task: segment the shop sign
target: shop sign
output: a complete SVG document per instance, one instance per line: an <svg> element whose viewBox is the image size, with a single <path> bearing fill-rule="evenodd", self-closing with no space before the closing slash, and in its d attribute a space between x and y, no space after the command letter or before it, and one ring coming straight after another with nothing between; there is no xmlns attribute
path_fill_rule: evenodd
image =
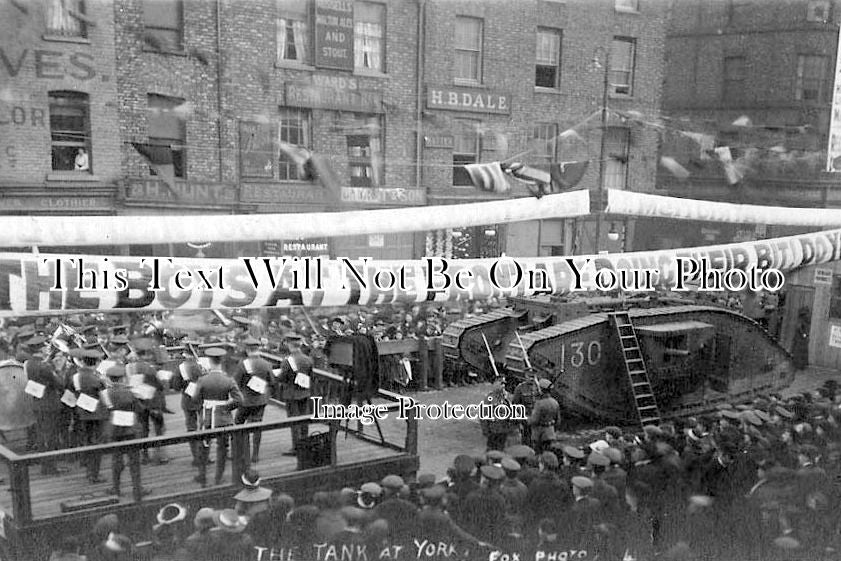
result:
<svg viewBox="0 0 841 561"><path fill-rule="evenodd" d="M354 55L353 0L315 0L315 66L322 68L328 68L340 70L353 71L354 67Z"/></svg>
<svg viewBox="0 0 841 561"><path fill-rule="evenodd" d="M302 257L308 257L329 256L330 252L329 240L322 238L311 238L313 239L299 240L266 241L262 242L262 256L267 257L293 256Z"/></svg>
<svg viewBox="0 0 841 561"><path fill-rule="evenodd" d="M827 285L831 285L833 278L833 273L831 269L820 268L816 268L814 276L814 284Z"/></svg>
<svg viewBox="0 0 841 561"><path fill-rule="evenodd" d="M343 187L341 190L341 198L342 202L352 203L393 204L423 204L424 200L423 191L418 189L388 188L350 187Z"/></svg>
<svg viewBox="0 0 841 561"><path fill-rule="evenodd" d="M176 181L169 185L160 179L152 178L137 178L128 180L126 195L127 202L174 202L210 205L231 204L236 202L236 188L235 184L195 181Z"/></svg>
<svg viewBox="0 0 841 561"><path fill-rule="evenodd" d="M829 346L839 348L841 348L841 326L837 325L831 325L829 340Z"/></svg>
<svg viewBox="0 0 841 561"><path fill-rule="evenodd" d="M112 211L114 207L112 198L108 197L68 196L55 196L42 193L36 196L8 196L0 197L0 208L4 211L47 211Z"/></svg>
<svg viewBox="0 0 841 561"><path fill-rule="evenodd" d="M485 113L510 114L511 110L510 103L510 96L506 93L490 90L482 89L435 87L428 87L426 105L428 109L441 109Z"/></svg>
<svg viewBox="0 0 841 561"><path fill-rule="evenodd" d="M383 113L382 92L349 89L343 89L306 84L287 83L285 87L285 106L315 108L367 113Z"/></svg>
<svg viewBox="0 0 841 561"><path fill-rule="evenodd" d="M454 146L454 140L452 135L442 134L438 135L428 135L424 136L424 148L437 148L452 149Z"/></svg>
<svg viewBox="0 0 841 561"><path fill-rule="evenodd" d="M324 189L310 184L289 185L280 183L243 183L241 187L241 202L291 203L316 203L324 201Z"/></svg>

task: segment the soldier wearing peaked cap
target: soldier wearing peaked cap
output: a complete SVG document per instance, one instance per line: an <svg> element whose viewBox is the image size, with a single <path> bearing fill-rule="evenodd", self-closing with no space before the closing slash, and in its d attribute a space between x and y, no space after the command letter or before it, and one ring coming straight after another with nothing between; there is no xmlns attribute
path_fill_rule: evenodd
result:
<svg viewBox="0 0 841 561"><path fill-rule="evenodd" d="M537 380L532 371L526 371L527 378L516 386L513 393L512 404L521 404L525 407L527 416L531 415L535 404L541 393ZM528 443L532 443L531 432L531 427L526 421L522 425L523 432L522 435L522 441Z"/></svg>
<svg viewBox="0 0 841 561"><path fill-rule="evenodd" d="M195 432L198 428L201 405L194 402L193 397L197 388L198 381L206 372L191 353L187 352L184 361L179 364L177 373L173 377L170 383L174 390L181 392L181 408L184 413L186 432ZM199 447L201 443L197 441L189 441L193 467L199 467ZM187 342L188 347L193 343Z"/></svg>
<svg viewBox="0 0 841 561"><path fill-rule="evenodd" d="M95 445L101 443L103 435L104 425L108 417L107 410L100 400L100 393L106 386L96 371L101 355L98 351L90 349L73 349L70 353L78 369L72 378L72 382L76 398L75 417L75 425L80 443L84 445ZM101 457L98 453L90 453L85 459L87 470L87 477L90 483L98 483L102 481L99 476Z"/></svg>
<svg viewBox="0 0 841 561"><path fill-rule="evenodd" d="M557 401L550 393L551 381L544 378L538 381L541 392L540 396L535 403L533 411L529 418L528 423L531 427L532 439L532 446L538 454L547 449L549 445L555 438L555 429L560 421L560 407Z"/></svg>
<svg viewBox="0 0 841 561"><path fill-rule="evenodd" d="M314 366L311 358L302 352L300 336L294 334L287 336L287 344L291 353L281 365L277 381L281 398L287 405L287 412L290 417L310 414L312 410L312 371ZM300 444L308 437L308 424L301 424L292 428L292 449L285 454L294 456L300 449Z"/></svg>
<svg viewBox="0 0 841 561"><path fill-rule="evenodd" d="M269 397L273 394L275 385L271 365L259 355L259 349L260 341L249 335L243 342L246 350L247 356L237 364L234 370L233 377L243 395L243 402L236 412L235 419L235 424L243 424L247 422L262 422L265 408L269 401ZM259 459L259 454L262 432L257 431L252 435L251 463L257 463Z"/></svg>
<svg viewBox="0 0 841 561"><path fill-rule="evenodd" d="M61 445L59 438L61 430L59 424L62 420L61 413L63 406L60 400L64 390L64 381L47 359L49 352L49 347L44 345L46 340L43 336L35 336L24 342L32 351L32 356L24 362L23 369L27 380L26 391L30 398L35 419L34 429L38 451L44 452L58 449ZM41 465L42 475L58 475L59 471L53 460L44 460Z"/></svg>
<svg viewBox="0 0 841 561"><path fill-rule="evenodd" d="M140 433L138 417L141 407L139 401L132 393L126 381L125 367L121 365L116 365L107 369L106 376L112 385L101 393L101 397L109 412L108 436L111 442L121 442L131 440L138 437ZM140 461L140 452L135 448L131 448L124 454L128 456L129 470L131 476L134 500L139 501L147 493L141 486ZM123 452L118 451L113 454L112 463L112 487L108 493L118 496L121 494L120 483L121 475L124 468Z"/></svg>
<svg viewBox="0 0 841 561"><path fill-rule="evenodd" d="M425 504L418 514L418 527L417 535L427 537L430 541L435 543L442 542L446 543L455 542L463 546L479 546L481 542L457 525L445 509L444 500L446 494L444 488L439 485L434 485L423 490L421 495Z"/></svg>
<svg viewBox="0 0 841 561"><path fill-rule="evenodd" d="M141 437L146 439L150 434L150 423L154 426L155 436L162 436L165 431L164 411L166 408L163 383L157 378L157 369L152 365L153 353L158 343L153 339L144 337L131 340L130 343L137 360L130 362L126 365L126 373L129 383L139 400L141 406L138 417L141 429ZM164 463L168 462L161 449L157 448L156 463ZM150 459L148 450L144 450L141 455L143 463L148 463Z"/></svg>
<svg viewBox="0 0 841 561"><path fill-rule="evenodd" d="M204 352L210 361L210 368L208 374L199 379L193 401L202 408L202 428L213 429L234 425L231 411L239 406L243 399L242 393L232 378L226 374L222 368L223 357L227 354L223 348L211 347ZM215 485L221 484L226 465L229 436L222 434L216 437L217 451ZM195 480L203 486L206 485L206 474L209 452L209 443L205 443L200 449L199 472ZM241 462L245 459L232 457L232 462Z"/></svg>
<svg viewBox="0 0 841 561"><path fill-rule="evenodd" d="M460 510L460 524L467 532L483 542L499 546L505 544L509 526L505 511L506 503L505 499L499 491L499 487L505 476L503 469L498 466L486 465L481 468L484 483L478 490L471 493L466 497Z"/></svg>

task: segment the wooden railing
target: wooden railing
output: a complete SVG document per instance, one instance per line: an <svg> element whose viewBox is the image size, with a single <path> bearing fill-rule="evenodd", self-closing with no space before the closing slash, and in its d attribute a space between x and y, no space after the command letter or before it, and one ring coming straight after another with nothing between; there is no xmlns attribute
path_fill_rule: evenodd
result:
<svg viewBox="0 0 841 561"><path fill-rule="evenodd" d="M299 470L293 473L295 477L312 471L336 468L339 462L336 447L336 433L344 431L398 452L397 456L411 458L417 466L417 421L410 417L406 420L405 438L402 442L382 441L360 433L338 421L313 420L308 414L277 421L266 421L206 430L171 436L152 437L38 453L20 455L5 447L0 445L0 462L5 463L9 474L9 489L12 501L11 523L19 529L35 523L56 522L76 515L70 514L33 518L30 477L30 468L44 461L73 461L98 454L104 456L138 450L144 450L203 441L212 439L218 435L227 435L231 437L231 458L245 458L250 434L258 431L263 433L290 429L296 426L314 423L328 426L330 434L330 465L312 470ZM315 369L313 377L316 392L323 389L323 396L330 396L333 401L339 394L343 379L332 373ZM200 499L214 493L230 493L230 487L225 486L185 491L167 495L154 495L154 503ZM400 395L380 389L376 398L386 401L385 405L390 414L398 410ZM238 487L241 474L248 467L242 462L233 463L230 470L231 484ZM287 474L263 479L268 483L285 478ZM98 504L91 507L97 512L103 511ZM274 406L284 406L280 401L272 400ZM267 355L269 360L280 360L277 356ZM127 502L123 501L119 507L124 508ZM145 467L141 466L141 481Z"/></svg>

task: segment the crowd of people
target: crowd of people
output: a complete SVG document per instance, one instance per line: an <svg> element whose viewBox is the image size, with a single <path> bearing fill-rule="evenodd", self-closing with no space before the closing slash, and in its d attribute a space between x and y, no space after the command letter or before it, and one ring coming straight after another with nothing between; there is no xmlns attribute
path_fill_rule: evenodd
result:
<svg viewBox="0 0 841 561"><path fill-rule="evenodd" d="M200 508L191 513L181 505L166 505L138 536L124 535L115 515L104 516L83 542L71 537L57 546L50 561L116 559L243 560L357 561L377 559L497 560L648 559L699 560L835 559L841 549L838 482L841 477L841 397L834 382L828 382L818 391L787 399L774 395L736 406L721 405L715 413L631 430L608 426L584 439L554 439L543 453L521 444L475 456L457 454L446 474L421 474L406 480L395 474L352 488L319 491L308 497L296 496L294 489L264 487L253 468L242 476L242 489L222 509Z"/></svg>

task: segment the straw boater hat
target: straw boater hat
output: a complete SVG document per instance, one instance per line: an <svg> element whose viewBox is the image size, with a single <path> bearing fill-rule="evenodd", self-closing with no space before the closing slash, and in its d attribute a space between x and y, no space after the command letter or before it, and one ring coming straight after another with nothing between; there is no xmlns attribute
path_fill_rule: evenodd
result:
<svg viewBox="0 0 841 561"><path fill-rule="evenodd" d="M165 525L177 523L186 519L187 511L182 505L175 503L170 503L161 508L156 517L158 524Z"/></svg>
<svg viewBox="0 0 841 561"><path fill-rule="evenodd" d="M245 487L235 495L234 499L241 502L252 503L266 501L270 498L273 493L271 489L265 488L260 486L261 480L257 470L250 469L241 475L241 482Z"/></svg>
<svg viewBox="0 0 841 561"><path fill-rule="evenodd" d="M239 533L245 530L246 526L246 522L244 518L238 515L236 511L232 509L223 509L215 512L213 518L214 523L219 530L232 533Z"/></svg>

